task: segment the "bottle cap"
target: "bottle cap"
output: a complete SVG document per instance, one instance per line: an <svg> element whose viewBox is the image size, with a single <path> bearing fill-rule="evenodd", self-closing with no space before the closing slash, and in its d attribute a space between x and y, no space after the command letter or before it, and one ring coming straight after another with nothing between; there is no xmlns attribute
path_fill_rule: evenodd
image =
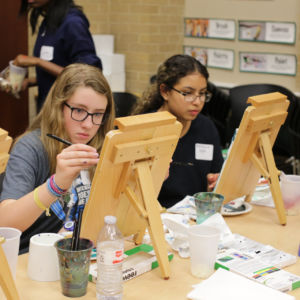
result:
<svg viewBox="0 0 300 300"><path fill-rule="evenodd" d="M64 229L66 229L68 231L73 231L74 229L74 221L67 221L64 225Z"/></svg>
<svg viewBox="0 0 300 300"><path fill-rule="evenodd" d="M114 216L105 216L104 219L105 223L108 224L115 224L116 222L116 217Z"/></svg>

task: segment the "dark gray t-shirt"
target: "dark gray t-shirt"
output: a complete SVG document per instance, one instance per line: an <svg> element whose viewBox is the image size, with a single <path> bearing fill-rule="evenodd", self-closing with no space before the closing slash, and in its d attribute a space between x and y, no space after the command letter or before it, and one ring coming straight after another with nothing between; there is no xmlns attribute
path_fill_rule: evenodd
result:
<svg viewBox="0 0 300 300"><path fill-rule="evenodd" d="M44 183L50 176L48 156L40 139L40 130L35 130L22 137L14 146L11 152L9 160L6 168L2 192L0 198L0 202L6 199L18 199L32 191L38 186ZM26 252L28 249L30 237L38 233L47 232L58 232L62 226L62 221L59 220L53 212L48 218L43 211L41 215L27 230L22 233L20 247L20 253Z"/></svg>

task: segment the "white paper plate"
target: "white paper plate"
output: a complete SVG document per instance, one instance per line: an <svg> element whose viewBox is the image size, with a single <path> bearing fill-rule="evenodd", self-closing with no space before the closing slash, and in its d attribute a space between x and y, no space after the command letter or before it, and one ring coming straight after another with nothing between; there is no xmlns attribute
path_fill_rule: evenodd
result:
<svg viewBox="0 0 300 300"><path fill-rule="evenodd" d="M233 216L240 215L248 213L252 210L252 205L247 202L242 203L245 205L246 209L242 211L236 211L232 212L224 211L224 209L222 206L221 210L221 214L224 216Z"/></svg>

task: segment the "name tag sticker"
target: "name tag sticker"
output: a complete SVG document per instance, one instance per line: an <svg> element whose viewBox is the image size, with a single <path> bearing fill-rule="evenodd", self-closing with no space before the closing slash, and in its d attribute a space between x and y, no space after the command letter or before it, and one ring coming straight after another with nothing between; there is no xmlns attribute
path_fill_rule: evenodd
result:
<svg viewBox="0 0 300 300"><path fill-rule="evenodd" d="M40 58L44 60L49 61L53 60L54 47L50 46L42 46L41 49L40 54Z"/></svg>
<svg viewBox="0 0 300 300"><path fill-rule="evenodd" d="M197 160L201 160L212 161L213 157L213 152L214 146L211 144L204 144L196 143L195 146L195 159Z"/></svg>

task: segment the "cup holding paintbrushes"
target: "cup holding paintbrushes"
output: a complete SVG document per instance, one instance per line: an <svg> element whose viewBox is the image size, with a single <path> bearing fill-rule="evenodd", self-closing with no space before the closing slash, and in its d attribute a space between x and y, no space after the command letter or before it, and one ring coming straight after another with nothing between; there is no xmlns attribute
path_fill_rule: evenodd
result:
<svg viewBox="0 0 300 300"><path fill-rule="evenodd" d="M80 184L75 187L77 198L75 206L75 216L74 229L72 238L58 240L55 245L58 254L61 286L63 294L70 297L79 297L85 295L87 287L91 252L93 247L93 242L84 238L80 238L80 233L82 216L85 204L86 204L89 192L89 186Z"/></svg>
<svg viewBox="0 0 300 300"><path fill-rule="evenodd" d="M86 294L88 281L90 260L91 253L93 246L93 242L84 238L80 238L81 221L84 208L87 201L90 187L82 184L75 187L77 198L75 206L75 216L74 229L72 238L62 239L58 241L54 245L57 251L59 264L60 278L62 292L65 296L72 297L79 297ZM47 136L63 143L68 146L72 145L72 143L57 136L52 134L47 134Z"/></svg>

